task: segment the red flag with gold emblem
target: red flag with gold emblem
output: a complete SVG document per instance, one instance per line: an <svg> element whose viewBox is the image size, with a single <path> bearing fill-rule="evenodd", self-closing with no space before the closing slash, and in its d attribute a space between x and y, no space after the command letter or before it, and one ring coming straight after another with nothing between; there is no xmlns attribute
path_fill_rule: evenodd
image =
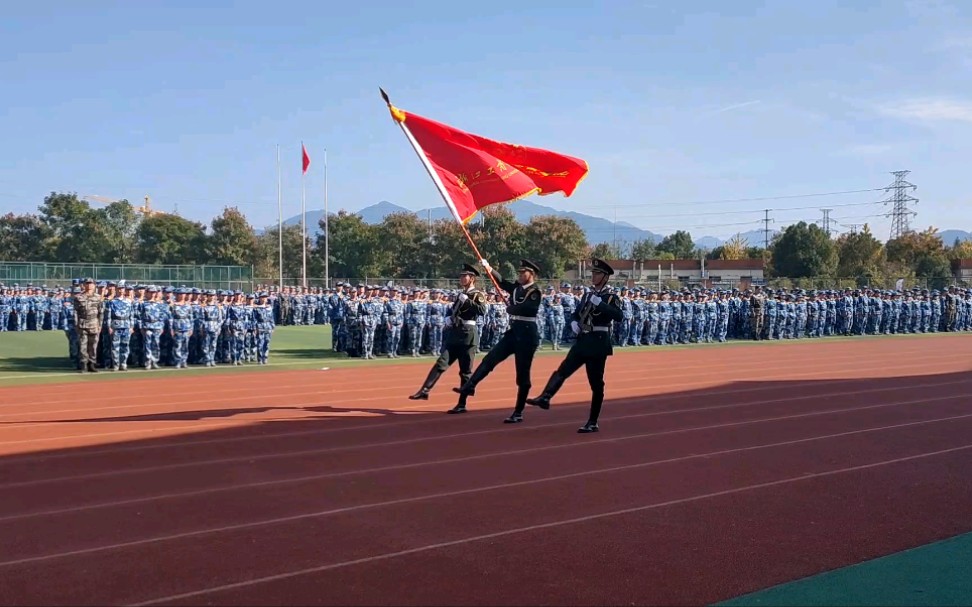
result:
<svg viewBox="0 0 972 607"><path fill-rule="evenodd" d="M451 198L460 221L466 223L481 209L489 205L513 201L535 195L547 195L560 192L569 197L590 170L585 160L546 150L490 140L391 106L392 116L410 132L421 149L416 151L425 157Z"/></svg>

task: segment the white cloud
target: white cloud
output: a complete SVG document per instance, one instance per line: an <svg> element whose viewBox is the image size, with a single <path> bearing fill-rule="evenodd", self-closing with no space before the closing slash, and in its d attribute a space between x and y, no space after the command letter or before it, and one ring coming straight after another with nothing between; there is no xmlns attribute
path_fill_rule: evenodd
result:
<svg viewBox="0 0 972 607"><path fill-rule="evenodd" d="M972 122L972 102L943 98L920 98L882 105L878 109L883 114L898 118L928 122Z"/></svg>

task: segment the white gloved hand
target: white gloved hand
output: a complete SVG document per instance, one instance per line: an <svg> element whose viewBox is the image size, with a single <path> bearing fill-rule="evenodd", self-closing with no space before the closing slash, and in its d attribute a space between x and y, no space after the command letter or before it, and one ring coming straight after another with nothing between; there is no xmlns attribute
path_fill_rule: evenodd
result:
<svg viewBox="0 0 972 607"><path fill-rule="evenodd" d="M580 324L576 321L572 321L571 326L572 331L575 335L579 335L581 331Z"/></svg>
<svg viewBox="0 0 972 607"><path fill-rule="evenodd" d="M592 295L589 300L590 302L596 306L601 304L602 300L598 295Z"/></svg>
<svg viewBox="0 0 972 607"><path fill-rule="evenodd" d="M479 260L480 263L482 267L488 271L492 269L490 265L487 260L483 258Z"/></svg>
<svg viewBox="0 0 972 607"><path fill-rule="evenodd" d="M465 302L468 298L468 296L464 293L460 293L458 296L458 301L461 302Z"/></svg>

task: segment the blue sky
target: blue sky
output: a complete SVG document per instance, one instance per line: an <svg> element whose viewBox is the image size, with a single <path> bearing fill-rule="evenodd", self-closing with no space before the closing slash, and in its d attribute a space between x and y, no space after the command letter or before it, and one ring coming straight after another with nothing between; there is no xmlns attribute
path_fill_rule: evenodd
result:
<svg viewBox="0 0 972 607"><path fill-rule="evenodd" d="M308 208L323 208L322 150L327 147L330 210L356 210L384 199L415 210L441 204L432 184L377 96L382 85L401 108L492 138L548 148L586 158L592 173L570 199L551 195L536 202L628 222L663 234L685 227L696 237L759 229L763 208L772 208L776 225L821 218L820 208L833 208L831 216L845 225L869 222L882 239L890 229L884 206L865 204L883 199L884 192L732 203L703 201L795 195L883 187L892 181L891 171L907 169L918 186L915 225L972 230L972 3L938 1L676 2L643 1L568 6L561 3L355 3L48 2L11 4L0 22L0 72L4 101L0 116L0 211L31 212L51 190L138 200L149 193L157 208L207 222L225 206L239 206L257 227L277 222L275 145L281 145L285 218L300 212L299 141L308 144L313 163L306 183Z"/></svg>

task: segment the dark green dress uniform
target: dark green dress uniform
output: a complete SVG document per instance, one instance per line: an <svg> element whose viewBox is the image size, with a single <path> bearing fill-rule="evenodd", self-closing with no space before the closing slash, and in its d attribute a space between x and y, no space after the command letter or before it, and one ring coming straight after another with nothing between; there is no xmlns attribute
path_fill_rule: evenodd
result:
<svg viewBox="0 0 972 607"><path fill-rule="evenodd" d="M494 269L490 272L502 289L508 293L507 312L510 320L508 329L499 341L487 354L469 380L460 388L454 390L462 396L455 410L465 410L465 397L473 395L476 387L497 365L512 355L515 357L517 396L513 414L504 421L510 423L522 422L522 414L531 385L531 369L533 360L540 343L537 315L542 300L540 288L534 283L526 287L514 282L506 281ZM541 269L534 263L522 258L520 268L532 271L538 277Z"/></svg>
<svg viewBox="0 0 972 607"><path fill-rule="evenodd" d="M459 364L460 386L468 381L472 373L472 363L479 348L479 336L476 324L476 317L486 314L487 304L486 294L478 288L472 286L457 297L450 310L448 323L445 328L444 348L419 391L409 397L413 400L427 400L429 393L442 375L457 360ZM475 276L481 275L476 268L468 264L464 264L464 269L459 273Z"/></svg>
<svg viewBox="0 0 972 607"><path fill-rule="evenodd" d="M612 321L619 322L624 318L620 300L606 285L599 291L585 294L572 314L572 321L577 323L580 330L573 345L559 367L551 376L541 395L536 398L528 399L527 403L545 409L549 408L551 400L568 378L582 366L586 368L587 377L592 393L589 421L577 432L586 433L598 431L598 420L604 397L604 374L607 357L613 355L611 332ZM615 271L603 260L593 259L592 270L602 272L610 276ZM595 296L600 298L600 302L596 304L590 300Z"/></svg>

